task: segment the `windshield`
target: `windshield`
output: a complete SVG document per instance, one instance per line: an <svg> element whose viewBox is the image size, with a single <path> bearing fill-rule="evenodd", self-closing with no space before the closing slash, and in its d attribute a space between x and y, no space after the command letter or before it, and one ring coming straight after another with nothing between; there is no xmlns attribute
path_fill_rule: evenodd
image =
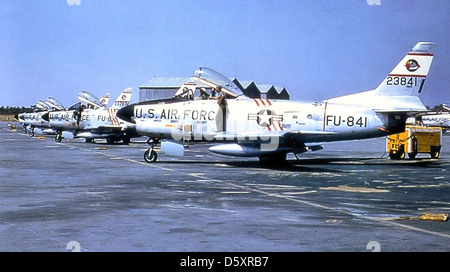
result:
<svg viewBox="0 0 450 272"><path fill-rule="evenodd" d="M213 88L220 86L222 87L222 91L233 97L237 97L243 94L241 90L228 78L221 74L211 69L205 67L201 67L194 72L194 79L199 82Z"/></svg>

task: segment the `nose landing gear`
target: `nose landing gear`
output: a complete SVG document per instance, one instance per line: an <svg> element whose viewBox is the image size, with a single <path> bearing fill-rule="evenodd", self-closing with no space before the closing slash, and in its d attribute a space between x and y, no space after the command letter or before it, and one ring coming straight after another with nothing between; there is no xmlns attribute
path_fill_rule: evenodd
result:
<svg viewBox="0 0 450 272"><path fill-rule="evenodd" d="M144 154L144 159L147 163L151 163L156 162L158 156L156 151L154 149L156 145L160 144L160 139L158 138L150 138L147 142L150 146L150 147Z"/></svg>
<svg viewBox="0 0 450 272"><path fill-rule="evenodd" d="M63 137L62 135L62 131L58 130L56 133L55 138L55 142L61 142Z"/></svg>

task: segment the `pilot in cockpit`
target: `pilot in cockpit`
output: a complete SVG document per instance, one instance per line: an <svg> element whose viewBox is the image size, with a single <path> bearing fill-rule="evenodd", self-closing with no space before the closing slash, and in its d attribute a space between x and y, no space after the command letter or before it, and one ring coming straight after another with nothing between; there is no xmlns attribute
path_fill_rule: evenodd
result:
<svg viewBox="0 0 450 272"><path fill-rule="evenodd" d="M184 87L183 92L183 94L186 94L187 99L192 100L194 100L194 96L193 95L192 90L188 89L190 88Z"/></svg>
<svg viewBox="0 0 450 272"><path fill-rule="evenodd" d="M211 96L207 93L205 88L201 88L200 91L200 96L202 100L208 100L210 97Z"/></svg>

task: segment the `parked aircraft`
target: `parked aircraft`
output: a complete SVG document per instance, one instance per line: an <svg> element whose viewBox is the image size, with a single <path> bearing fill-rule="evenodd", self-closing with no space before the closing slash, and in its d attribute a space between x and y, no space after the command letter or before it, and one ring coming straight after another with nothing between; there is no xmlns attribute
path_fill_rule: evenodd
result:
<svg viewBox="0 0 450 272"><path fill-rule="evenodd" d="M22 113L17 115L16 117L23 126L23 134L29 133L29 136L32 137L35 135L35 129L37 128L43 134L55 135L56 131L50 125L49 121L44 118L50 111L62 111L66 109L61 102L52 97L48 97L48 99L44 101L40 101L33 106L34 109L33 112ZM100 103L101 107L107 106L110 99L110 95L111 94L107 93L100 98Z"/></svg>
<svg viewBox="0 0 450 272"><path fill-rule="evenodd" d="M441 127L444 131L448 131L450 128L450 108L448 105L444 104L442 106L442 110L443 111L426 114L422 116L421 117L422 124L425 126L436 127Z"/></svg>
<svg viewBox="0 0 450 272"><path fill-rule="evenodd" d="M122 140L125 143L129 143L131 137L136 137L140 136L136 133L135 124L127 123L117 118L116 113L121 107L128 105L132 95L131 88L127 88L121 93L109 109L100 100L90 93L83 91L78 95L78 99L86 104L85 105L80 102L74 105L68 109L63 111L54 111L44 115L42 118L49 122L51 127L57 131L55 141L61 142L63 136L63 132L69 133L75 138L85 138L87 142L93 142L94 139L103 138L109 143Z"/></svg>
<svg viewBox="0 0 450 272"><path fill-rule="evenodd" d="M325 142L339 141L379 137L404 131L407 118L419 113L428 112L419 97L422 92L433 58L434 43L426 42L418 42L394 68L375 89L325 100L321 102L299 102L263 99L259 98L253 99L243 96L242 92L226 77L204 66L196 71L192 79L202 84L219 91L218 99L200 99L195 86L186 86L177 91L173 98L143 102L130 105L119 110L117 116L125 121L135 123L137 131L140 135L149 137L150 148L144 153L145 162L153 162L158 159L154 147L163 139L182 141L187 142L192 141L201 142L210 141L222 144L210 147L209 151L219 154L246 157L259 157L260 161L281 162L286 160L286 154L320 150Z"/></svg>
<svg viewBox="0 0 450 272"><path fill-rule="evenodd" d="M55 132L50 126L49 122L42 117L50 111L55 110L61 110L65 107L58 101L54 98L50 97L45 101L40 101L33 107L35 111L31 112L23 113L17 115L17 118L23 126L23 132L25 135L28 131L30 137L33 137L35 134L35 128L40 129L43 134L55 134Z"/></svg>

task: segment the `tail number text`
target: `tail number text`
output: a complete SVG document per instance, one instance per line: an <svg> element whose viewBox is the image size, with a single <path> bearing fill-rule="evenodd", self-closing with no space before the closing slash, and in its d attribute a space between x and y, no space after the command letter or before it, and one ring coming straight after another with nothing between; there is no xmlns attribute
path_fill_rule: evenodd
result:
<svg viewBox="0 0 450 272"><path fill-rule="evenodd" d="M332 115L327 115L326 118L326 126L332 125L337 126L345 125L348 127L367 127L368 125L368 117L361 117L347 116L347 117Z"/></svg>
<svg viewBox="0 0 450 272"><path fill-rule="evenodd" d="M393 85L397 86L398 85L410 87L415 86L417 86L417 77L404 77L392 76L388 76L387 79L386 84L389 85Z"/></svg>

